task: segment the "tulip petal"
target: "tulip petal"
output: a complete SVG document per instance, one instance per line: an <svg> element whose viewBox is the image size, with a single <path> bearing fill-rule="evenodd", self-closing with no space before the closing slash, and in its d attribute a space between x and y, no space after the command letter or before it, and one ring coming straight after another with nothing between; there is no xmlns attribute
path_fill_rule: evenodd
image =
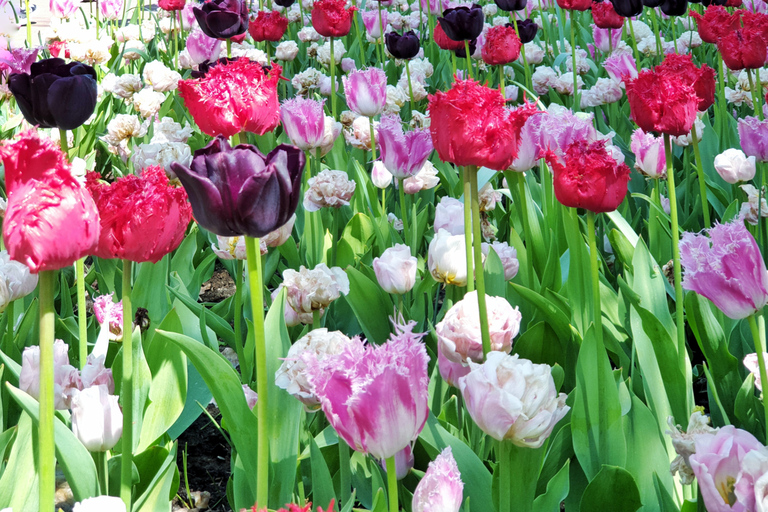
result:
<svg viewBox="0 0 768 512"><path fill-rule="evenodd" d="M97 99L97 84L90 75L77 75L67 78L60 78L51 84L47 93L47 102L49 111L56 126L64 130L73 130L85 123L94 111ZM38 77L36 81L42 78Z"/></svg>
<svg viewBox="0 0 768 512"><path fill-rule="evenodd" d="M240 17L237 13L224 11L216 11L208 14L205 21L209 30L223 38L227 38L238 35L240 26Z"/></svg>

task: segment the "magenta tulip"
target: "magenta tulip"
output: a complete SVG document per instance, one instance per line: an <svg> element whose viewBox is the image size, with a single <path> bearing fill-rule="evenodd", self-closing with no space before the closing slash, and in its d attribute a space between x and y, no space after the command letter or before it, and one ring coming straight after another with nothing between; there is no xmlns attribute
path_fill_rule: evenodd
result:
<svg viewBox="0 0 768 512"><path fill-rule="evenodd" d="M389 172L396 178L409 178L420 171L433 149L430 132L425 129L420 129L404 132L399 116L395 115L384 115L379 123L377 141L380 147L382 161Z"/></svg>

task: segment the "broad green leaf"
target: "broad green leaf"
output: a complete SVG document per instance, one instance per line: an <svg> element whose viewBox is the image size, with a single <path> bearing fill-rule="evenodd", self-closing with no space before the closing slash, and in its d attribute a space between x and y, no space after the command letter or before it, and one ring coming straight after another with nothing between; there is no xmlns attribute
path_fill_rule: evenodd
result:
<svg viewBox="0 0 768 512"><path fill-rule="evenodd" d="M22 413L16 428L17 434L0 480L0 507L9 508L16 512L39 512L38 476L35 468L36 464L35 457L37 442L37 430L32 420L28 414Z"/></svg>
<svg viewBox="0 0 768 512"><path fill-rule="evenodd" d="M166 287L168 280L170 260L170 256L166 255L157 263L146 262L133 265L137 268L131 298L134 312L137 307L147 308L151 323L159 324L171 308L171 302Z"/></svg>
<svg viewBox="0 0 768 512"><path fill-rule="evenodd" d="M136 498L132 509L137 512L171 512L171 499L179 487L174 488L172 484L178 471L176 464L176 446L175 442L170 450L160 446L154 446L134 457L134 463L140 475L139 481L134 490Z"/></svg>
<svg viewBox="0 0 768 512"><path fill-rule="evenodd" d="M600 471L588 485L582 497L580 509L585 512L590 511L634 512L643 506L636 482L630 473L621 467L607 465L603 465Z"/></svg>
<svg viewBox="0 0 768 512"><path fill-rule="evenodd" d="M569 476L570 460L566 460L565 464L547 484L546 492L535 499L533 506L533 512L560 512L562 503L568 495L569 491Z"/></svg>
<svg viewBox="0 0 768 512"><path fill-rule="evenodd" d="M506 297L506 282L503 264L493 248L491 246L489 253L484 262L484 272L486 291L487 295L498 297Z"/></svg>
<svg viewBox="0 0 768 512"><path fill-rule="evenodd" d="M525 300L533 304L544 316L559 338L564 341L571 339L571 330L569 318L551 301L526 287L510 282L509 285Z"/></svg>
<svg viewBox="0 0 768 512"><path fill-rule="evenodd" d="M394 312L394 306L388 294L382 290L380 286L353 267L347 267L346 271L350 282L350 291L346 298L356 317L367 339L372 342L379 344L384 343L388 338L391 332L389 318Z"/></svg>
<svg viewBox="0 0 768 512"><path fill-rule="evenodd" d="M332 478L325 460L314 439L310 439L310 459L312 479L312 501L317 504L322 504L327 505L335 495Z"/></svg>

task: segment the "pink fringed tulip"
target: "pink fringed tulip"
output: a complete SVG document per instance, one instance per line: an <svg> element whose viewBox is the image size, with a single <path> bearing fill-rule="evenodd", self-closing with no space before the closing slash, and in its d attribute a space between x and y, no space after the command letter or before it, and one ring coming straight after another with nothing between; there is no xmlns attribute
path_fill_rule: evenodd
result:
<svg viewBox="0 0 768 512"><path fill-rule="evenodd" d="M535 448L541 447L549 436L556 423L562 419L570 408L565 404L566 394L558 394L551 373L551 368L545 364L534 364L528 360L519 358L517 354L511 356L493 350L482 365L470 362L471 373L459 379L459 386L465 401L468 412L480 429L498 441L508 440L517 446Z"/></svg>
<svg viewBox="0 0 768 512"><path fill-rule="evenodd" d="M413 495L412 512L458 512L462 503L464 485L456 462L452 454L450 445L442 451L434 461L430 463L427 471L417 486Z"/></svg>
<svg viewBox="0 0 768 512"><path fill-rule="evenodd" d="M110 395L106 386L100 385L87 388L75 394L72 400L72 429L74 434L87 449L92 452L102 452L110 449L116 445L122 434L122 422L123 418L117 396Z"/></svg>
<svg viewBox="0 0 768 512"><path fill-rule="evenodd" d="M435 328L438 336L438 344L442 353L446 358L455 363L483 362L483 353L478 305L477 290L468 293L448 311L442 321L437 324ZM509 353L512 347L513 339L518 333L522 316L517 307L513 308L506 299L486 295L491 350Z"/></svg>
<svg viewBox="0 0 768 512"><path fill-rule="evenodd" d="M386 92L387 78L385 72L378 68L372 67L367 69L355 71L342 78L344 90L349 108L362 116L369 117L374 117L382 112L386 104Z"/></svg>
<svg viewBox="0 0 768 512"><path fill-rule="evenodd" d="M745 154L749 156L754 156L759 162L768 162L768 120L761 121L756 117L747 117L738 121L738 128L739 136L742 148Z"/></svg>
<svg viewBox="0 0 768 512"><path fill-rule="evenodd" d="M635 168L642 173L650 178L656 178L660 179L666 177L666 159L662 137L656 137L651 133L646 133L642 130L638 128L631 136L630 150L635 154Z"/></svg>
<svg viewBox="0 0 768 512"><path fill-rule="evenodd" d="M100 0L98 3L98 7L102 16L106 20L114 20L118 19L121 15L123 10L123 0Z"/></svg>
<svg viewBox="0 0 768 512"><path fill-rule="evenodd" d="M523 126L520 135L520 139L517 156L511 165L511 169L517 172L524 172L529 170L538 165L539 161L542 157L542 149L539 143L541 136L541 127L545 116L541 115L537 115L528 118Z"/></svg>
<svg viewBox="0 0 768 512"><path fill-rule="evenodd" d="M689 457L692 469L697 479L702 497L709 512L748 512L754 509L747 507L745 503L737 500L734 491L741 469L742 462L747 454L753 451L765 449L761 443L750 433L729 425L721 428L716 434L703 434L695 437L695 444L696 452ZM746 482L742 482L740 486L744 491Z"/></svg>
<svg viewBox="0 0 768 512"><path fill-rule="evenodd" d="M218 59L221 52L221 41L217 39L208 36L199 28L192 31L187 38L186 47L192 61L196 64L201 64L207 61L214 62Z"/></svg>
<svg viewBox="0 0 768 512"><path fill-rule="evenodd" d="M428 358L425 346L419 341L423 335L411 332L416 322L403 326L396 326L396 331L385 344L377 346L357 342L345 347L340 354L308 361L307 376L327 418L341 438L357 451L370 454L379 459L390 458L402 450L416 439L424 426L428 415L428 391L429 379L427 371Z"/></svg>
<svg viewBox="0 0 768 512"><path fill-rule="evenodd" d="M710 300L728 317L734 319L742 319L761 311L768 300L768 271L756 242L744 225L741 218L727 224L718 224L708 230L709 238L702 234L684 233L680 245L681 262L684 269L683 288L694 291Z"/></svg>
<svg viewBox="0 0 768 512"><path fill-rule="evenodd" d="M383 116L377 130L377 139L381 152L381 158L388 171L396 178L408 178L418 173L433 150L431 136L428 130L420 129L404 132L398 115L391 114Z"/></svg>
<svg viewBox="0 0 768 512"><path fill-rule="evenodd" d="M299 97L283 102L280 113L282 123L286 133L293 144L304 151L313 150L319 147L323 141L325 133L325 115L323 109L324 101L319 101Z"/></svg>
<svg viewBox="0 0 768 512"><path fill-rule="evenodd" d="M593 36L595 43L595 47L602 52L606 53L616 48L621 40L623 29L607 29L594 26L593 29Z"/></svg>
<svg viewBox="0 0 768 512"><path fill-rule="evenodd" d="M611 79L622 82L626 79L635 79L638 75L636 64L634 58L629 54L625 54L613 55L609 57L603 62L603 66Z"/></svg>
<svg viewBox="0 0 768 512"><path fill-rule="evenodd" d="M364 10L360 12L363 20L363 23L368 34L373 39L379 39L382 35L382 25L386 28L388 20L388 11L383 8L380 12L377 8L373 10ZM381 11L381 18L378 16Z"/></svg>
<svg viewBox="0 0 768 512"><path fill-rule="evenodd" d="M63 19L71 17L77 10L79 6L79 3L72 0L49 0L49 10L55 17Z"/></svg>
<svg viewBox="0 0 768 512"><path fill-rule="evenodd" d="M380 257L374 258L373 263L373 268L379 284L386 292L394 294L403 294L412 289L415 283L418 262L417 258L411 255L409 247L403 244L398 244L385 250Z"/></svg>

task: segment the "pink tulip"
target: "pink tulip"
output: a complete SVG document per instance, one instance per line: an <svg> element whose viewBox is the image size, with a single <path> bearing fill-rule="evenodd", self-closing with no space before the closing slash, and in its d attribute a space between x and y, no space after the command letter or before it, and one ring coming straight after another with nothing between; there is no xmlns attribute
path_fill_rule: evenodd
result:
<svg viewBox="0 0 768 512"><path fill-rule="evenodd" d="M529 170L538 165L541 158L543 158L542 149L539 143L541 136L541 126L546 116L540 115L536 115L528 118L523 126L520 135L520 141L518 147L518 154L511 166L511 169L517 172L524 172Z"/></svg>
<svg viewBox="0 0 768 512"><path fill-rule="evenodd" d="M123 331L123 318L122 301L115 303L113 300L113 293L95 297L93 305L95 318L101 327L99 336L92 352L96 357L106 355L109 340L117 341L122 339Z"/></svg>
<svg viewBox="0 0 768 512"><path fill-rule="evenodd" d="M616 48L621 40L623 28L617 29L605 29L594 26L593 29L593 36L596 48L602 52L606 53Z"/></svg>
<svg viewBox="0 0 768 512"><path fill-rule="evenodd" d="M738 129L741 146L745 154L749 156L754 156L757 161L764 162L768 162L768 120L761 121L756 117L749 117L738 120Z"/></svg>
<svg viewBox="0 0 768 512"><path fill-rule="evenodd" d="M708 230L709 238L702 234L684 233L680 245L681 262L684 269L683 288L694 291L709 299L728 317L734 319L742 319L761 311L768 301L768 271L759 249L753 237L745 227L742 218L738 218L727 224L718 224Z"/></svg>
<svg viewBox="0 0 768 512"><path fill-rule="evenodd" d="M250 388L247 384L243 384L242 386L246 401L247 404L250 409L254 408L258 401L258 397L257 393Z"/></svg>
<svg viewBox="0 0 768 512"><path fill-rule="evenodd" d="M759 368L758 362L757 353L752 353L746 355L743 360L744 367L754 376L755 387L762 392L762 383ZM768 352L764 352L764 358L768 361Z"/></svg>
<svg viewBox="0 0 768 512"><path fill-rule="evenodd" d="M739 503L744 504L747 510L758 512L768 512L768 449L764 448L750 451L743 458L741 465L741 472L734 487L734 494Z"/></svg>
<svg viewBox="0 0 768 512"><path fill-rule="evenodd" d="M566 148L574 142L583 140L590 142L597 140L598 134L593 124L594 114L582 115L576 115L572 111L557 104L551 104L546 113L540 115L541 119L539 147L544 151L550 150L559 156L564 154Z"/></svg>
<svg viewBox="0 0 768 512"><path fill-rule="evenodd" d="M397 244L385 250L380 257L374 258L373 263L373 268L377 279L380 285L386 292L394 294L403 294L412 289L415 283L418 262L417 258L412 256L409 247L403 244Z"/></svg>
<svg viewBox="0 0 768 512"><path fill-rule="evenodd" d="M444 196L435 208L434 232L436 233L443 229L447 231L452 235L464 235L464 204L457 199L448 196Z"/></svg>
<svg viewBox="0 0 768 512"><path fill-rule="evenodd" d="M635 155L635 168L648 177L661 179L666 177L666 159L662 137L656 137L651 133L646 133L641 129L637 128L631 137L630 149Z"/></svg>
<svg viewBox="0 0 768 512"><path fill-rule="evenodd" d="M281 118L285 131L292 143L304 151L313 150L320 146L325 132L325 115L323 109L324 101L319 101L298 97L283 102L280 112Z"/></svg>
<svg viewBox="0 0 768 512"><path fill-rule="evenodd" d="M438 367L441 376L445 382L454 387L458 387L458 380L470 372L469 366L466 366L461 363L456 363L445 357L441 348L441 345L438 344Z"/></svg>
<svg viewBox="0 0 768 512"><path fill-rule="evenodd" d="M425 347L420 341L423 335L412 333L415 321L404 326L396 325L396 331L384 345L364 345L359 341L344 348L340 354L329 356L321 360L308 359L307 376L327 418L341 438L357 451L368 453L380 459L390 458L414 441L418 436L425 424L428 416L429 380L427 368L428 358Z"/></svg>
<svg viewBox="0 0 768 512"><path fill-rule="evenodd" d="M111 369L105 367L105 356L95 357L92 353L87 357L87 361L81 372L81 389L85 389L94 386L102 385L106 386L109 393L114 393L115 385Z"/></svg>
<svg viewBox="0 0 768 512"><path fill-rule="evenodd" d="M123 0L99 0L98 6L100 10L100 12L104 19L109 20L113 20L117 19L121 16L123 9Z"/></svg>
<svg viewBox="0 0 768 512"><path fill-rule="evenodd" d="M434 461L430 463L427 471L417 486L413 495L412 512L458 512L462 504L464 485L456 462L452 454L450 445L442 451Z"/></svg>
<svg viewBox="0 0 768 512"><path fill-rule="evenodd" d="M192 61L196 64L201 64L206 61L214 62L218 59L221 51L221 41L210 37L205 34L199 29L195 29L187 36L186 47Z"/></svg>
<svg viewBox="0 0 768 512"><path fill-rule="evenodd" d="M499 242L497 241L490 244L484 242L481 245L482 252L486 258L492 248L501 261L504 269L504 278L506 282L514 278L517 274L519 270L519 262L516 249L505 242Z"/></svg>
<svg viewBox="0 0 768 512"><path fill-rule="evenodd" d="M382 160L388 171L396 178L408 178L418 173L433 150L432 139L429 131L425 129L420 129L404 132L399 116L393 114L383 115L377 131L377 141L380 147Z"/></svg>
<svg viewBox="0 0 768 512"><path fill-rule="evenodd" d="M411 446L407 445L406 447L395 454L395 460L396 476L397 480L401 480L406 477L414 465L415 461ZM380 463L386 475L386 461L381 459Z"/></svg>
<svg viewBox="0 0 768 512"><path fill-rule="evenodd" d="M364 70L353 71L347 76L342 77L343 86L349 108L362 116L369 117L374 117L382 112L386 104L386 92L387 78L384 71L375 67L371 67Z"/></svg>
<svg viewBox="0 0 768 512"><path fill-rule="evenodd" d="M78 370L69 364L68 351L68 345L61 340L56 340L54 344L54 407L59 410L68 409L73 394L82 387ZM39 397L40 378L39 374L40 352L39 346L26 347L22 355L22 365L19 377L19 388L27 393L35 399Z"/></svg>
<svg viewBox="0 0 768 512"><path fill-rule="evenodd" d="M611 79L622 82L627 79L632 79L637 78L638 74L636 64L634 58L629 54L624 53L619 55L613 55L609 57L603 62L603 66Z"/></svg>
<svg viewBox="0 0 768 512"><path fill-rule="evenodd" d="M74 14L77 10L79 6L79 3L72 0L49 0L49 9L52 14L56 17L64 19L68 18Z"/></svg>
<svg viewBox="0 0 768 512"><path fill-rule="evenodd" d="M373 39L379 39L383 34L382 25L386 28L388 19L388 12L385 8L381 10L381 19L379 16L379 9L374 9L372 10L365 10L361 11L361 14L365 28L369 36Z"/></svg>
<svg viewBox="0 0 768 512"><path fill-rule="evenodd" d="M392 184L393 176L386 168L381 160L377 160L373 165L371 173L371 180L375 187L382 189L385 189Z"/></svg>
<svg viewBox="0 0 768 512"><path fill-rule="evenodd" d="M39 49L12 48L11 50L0 49L0 70L12 73L22 73L31 74L31 66L37 59Z"/></svg>
<svg viewBox="0 0 768 512"><path fill-rule="evenodd" d="M106 386L100 385L87 388L75 394L72 400L72 412L71 416L73 433L90 452L101 452L111 449L116 445L122 434L122 422L123 416L119 405L117 396L110 395Z"/></svg>

